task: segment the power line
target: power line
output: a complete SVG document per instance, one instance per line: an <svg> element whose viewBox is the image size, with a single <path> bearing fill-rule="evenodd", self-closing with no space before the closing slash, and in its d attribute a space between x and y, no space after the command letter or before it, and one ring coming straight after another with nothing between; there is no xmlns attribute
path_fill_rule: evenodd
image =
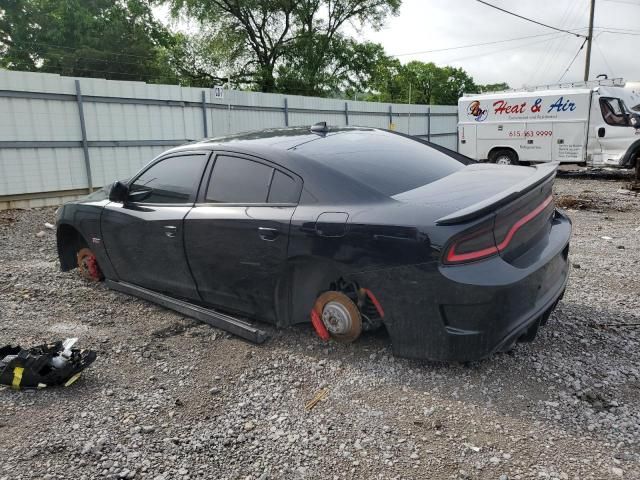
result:
<svg viewBox="0 0 640 480"><path fill-rule="evenodd" d="M586 36L567 30L559 28L549 25L543 23L515 13L489 3L483 0L476 0L478 2L508 14L533 23L561 32L570 34L576 36L576 37L587 38Z"/></svg>
<svg viewBox="0 0 640 480"><path fill-rule="evenodd" d="M547 72L553 68L565 42L566 38L563 36L555 40L548 50L541 52L541 55L534 64L539 66L533 77L537 80L533 83L543 83L542 80ZM573 0L573 2L567 5L566 11L557 27L560 28L566 28L570 20L575 15L574 11L581 0Z"/></svg>
<svg viewBox="0 0 640 480"><path fill-rule="evenodd" d="M614 74L613 70L609 64L606 57L604 53L600 47L599 43L594 41L594 43L600 54L604 62L610 73L612 78L615 77L615 72Z"/></svg>
<svg viewBox="0 0 640 480"><path fill-rule="evenodd" d="M606 1L614 3L624 4L636 6L640 6L640 2L627 1L623 0L604 0Z"/></svg>
<svg viewBox="0 0 640 480"><path fill-rule="evenodd" d="M573 58L562 75L558 81L558 84L563 79L577 58L580 52L584 47L584 46L588 40L588 38L585 38L583 42Z"/></svg>
<svg viewBox="0 0 640 480"><path fill-rule="evenodd" d="M602 26L598 27L594 27L594 29L599 30L603 30L618 31L623 32L640 33L640 30L633 30L629 28L609 27Z"/></svg>
<svg viewBox="0 0 640 480"><path fill-rule="evenodd" d="M396 57L415 55L429 53L434 53L474 47L490 45L504 43L526 39L545 36L554 35L553 33L548 33L546 34L542 34L532 35L514 38L495 41L472 44L463 45L438 49L429 50L414 52L398 54L393 54L389 56Z"/></svg>
<svg viewBox="0 0 640 480"><path fill-rule="evenodd" d="M606 33L623 35L640 36L640 32L635 33L633 32L614 31L610 30L600 30L601 33Z"/></svg>
<svg viewBox="0 0 640 480"><path fill-rule="evenodd" d="M35 46L39 46L52 47L58 49L68 50L72 52L75 52L79 50L87 49L102 53L107 53L111 55L122 56L145 59L149 60L154 58L154 55L149 55L145 56L141 55L137 55L128 53L116 52L105 50L100 50L96 48L89 46L85 46L75 47L59 45L37 41L21 41L21 44L29 44ZM14 48L18 46L13 45Z"/></svg>
<svg viewBox="0 0 640 480"><path fill-rule="evenodd" d="M551 34L559 36L554 37L527 43L522 45L518 45L497 50L491 51L493 52L480 53L463 57L460 57L449 61L449 63L453 63L469 59L475 59L496 54L500 54L507 51L544 43L552 41L562 37L558 34Z"/></svg>

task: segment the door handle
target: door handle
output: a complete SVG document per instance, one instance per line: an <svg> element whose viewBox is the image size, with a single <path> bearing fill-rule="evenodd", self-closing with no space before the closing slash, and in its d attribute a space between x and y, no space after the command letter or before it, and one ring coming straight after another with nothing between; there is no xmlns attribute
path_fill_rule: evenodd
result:
<svg viewBox="0 0 640 480"><path fill-rule="evenodd" d="M273 228L263 227L259 227L258 229L259 235L262 240L269 241L274 241L278 237L280 233L277 229Z"/></svg>
<svg viewBox="0 0 640 480"><path fill-rule="evenodd" d="M163 227L165 232L165 236L169 238L175 238L176 236L177 226L167 225Z"/></svg>

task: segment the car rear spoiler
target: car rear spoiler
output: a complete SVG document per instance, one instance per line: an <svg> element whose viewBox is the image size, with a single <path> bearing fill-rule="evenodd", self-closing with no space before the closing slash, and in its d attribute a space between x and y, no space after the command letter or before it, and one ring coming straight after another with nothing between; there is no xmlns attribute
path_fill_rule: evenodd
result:
<svg viewBox="0 0 640 480"><path fill-rule="evenodd" d="M535 172L524 180L487 199L443 217L436 221L436 225L450 225L464 222L481 216L511 201L547 181L551 178L555 177L559 162L552 162L550 163L540 164L533 166Z"/></svg>

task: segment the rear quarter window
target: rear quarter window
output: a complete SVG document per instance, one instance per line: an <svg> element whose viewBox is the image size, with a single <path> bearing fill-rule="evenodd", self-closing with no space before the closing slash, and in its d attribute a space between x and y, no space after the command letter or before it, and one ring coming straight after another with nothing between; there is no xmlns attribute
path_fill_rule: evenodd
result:
<svg viewBox="0 0 640 480"><path fill-rule="evenodd" d="M331 168L387 196L393 196L433 182L451 174L464 167L462 162L417 140L388 132L362 129L331 132L324 136L295 147L294 151L318 161Z"/></svg>
<svg viewBox="0 0 640 480"><path fill-rule="evenodd" d="M293 178L277 170L274 173L269 192L268 199L268 203L297 203L300 196L300 186Z"/></svg>

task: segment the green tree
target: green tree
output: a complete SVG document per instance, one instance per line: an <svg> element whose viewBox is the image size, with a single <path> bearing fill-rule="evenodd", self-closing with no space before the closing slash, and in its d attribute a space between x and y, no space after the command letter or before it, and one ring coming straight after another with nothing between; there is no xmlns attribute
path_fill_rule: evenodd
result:
<svg viewBox="0 0 640 480"><path fill-rule="evenodd" d="M161 61L176 44L178 40L155 20L148 0L0 0L0 66L10 69L56 73L64 75L96 77L111 79L153 81L160 79L176 81L176 74L170 70L170 65Z"/></svg>
<svg viewBox="0 0 640 480"><path fill-rule="evenodd" d="M478 85L478 89L477 93L492 92L498 91L509 90L510 86L505 82L500 82L502 83L482 84Z"/></svg>
<svg viewBox="0 0 640 480"><path fill-rule="evenodd" d="M344 28L347 23L360 26L381 27L388 15L397 13L402 0L164 0L170 4L175 15L185 14L199 20L204 28L213 37L232 37L237 43L236 47L227 46L237 51L239 45L245 54L235 60L238 66L230 75L233 83L241 84L247 77L251 77L251 86L260 91L320 94L333 91L340 85L348 86L362 75L368 78L381 49L369 44L360 45L344 36ZM375 54L372 61L366 61L366 52ZM337 79L329 78L337 74Z"/></svg>
<svg viewBox="0 0 640 480"><path fill-rule="evenodd" d="M372 92L368 98L387 102L450 105L455 105L463 93L473 93L478 91L478 87L473 80L463 69L449 66L440 67L432 63L413 61L403 65L395 59L389 59L379 65L379 69L374 79Z"/></svg>
<svg viewBox="0 0 640 480"><path fill-rule="evenodd" d="M299 42L293 46L276 70L276 85L278 91L311 96L349 96L358 91L363 91L369 89L379 64L387 57L381 45L369 42L362 43L340 35L333 39L327 47L316 47L331 49L324 55L314 59L313 46L323 41L317 38L308 39L309 45L303 45Z"/></svg>

